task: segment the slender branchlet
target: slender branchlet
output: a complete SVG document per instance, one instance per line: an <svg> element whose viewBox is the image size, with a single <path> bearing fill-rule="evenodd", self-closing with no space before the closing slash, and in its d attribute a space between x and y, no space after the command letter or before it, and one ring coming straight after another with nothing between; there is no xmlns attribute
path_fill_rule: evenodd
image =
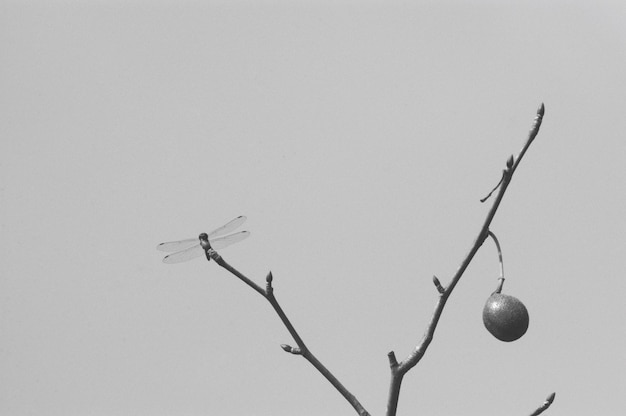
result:
<svg viewBox="0 0 626 416"><path fill-rule="evenodd" d="M212 259L219 265L237 277L258 293L262 295L270 304L298 346L296 348L286 344L280 344L283 350L292 354L302 356L314 366L336 389L352 406L360 416L370 416L367 411L353 394L318 360L308 348L290 321L280 305L274 294L273 281L273 276L271 272L266 276L266 289L262 288L253 281L226 262L216 251L209 247L205 248L207 259Z"/></svg>
<svg viewBox="0 0 626 416"><path fill-rule="evenodd" d="M513 173L529 147L534 140L539 131L545 112L545 107L543 102L538 109L526 143L516 158L512 154L507 161L506 167L500 180L487 196L481 199L480 202L484 202L501 186L505 179L507 172Z"/></svg>
<svg viewBox="0 0 626 416"><path fill-rule="evenodd" d="M491 196L498 188L502 183L504 179L505 175L504 171L503 174L501 178L497 184L495 186L485 197L480 199L480 202L483 203L488 200Z"/></svg>

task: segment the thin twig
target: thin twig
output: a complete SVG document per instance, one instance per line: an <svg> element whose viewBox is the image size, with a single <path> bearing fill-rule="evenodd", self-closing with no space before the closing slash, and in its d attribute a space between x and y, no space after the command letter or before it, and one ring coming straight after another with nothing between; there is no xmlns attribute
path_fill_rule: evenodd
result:
<svg viewBox="0 0 626 416"><path fill-rule="evenodd" d="M421 360L433 339L434 333L446 303L452 292L470 263L488 235L490 225L495 215L506 190L518 165L537 134L540 128L545 109L543 102L538 110L527 140L517 158L510 157L503 172L496 197L470 250L461 263L457 271L442 293L436 280L435 285L440 293L432 317L420 342L404 361L397 363L393 351L387 355L394 358L390 363L391 378L387 406L387 416L395 416L396 412L402 380L405 374Z"/></svg>
<svg viewBox="0 0 626 416"><path fill-rule="evenodd" d="M369 416L369 414L354 395L347 390L341 383L313 354L308 348L282 309L274 294L274 289L272 284L273 276L271 272L266 276L266 288L264 289L234 268L229 264L213 249L208 246L205 247L207 259L212 259L219 265L237 277L264 297L271 305L296 343L298 347L292 347L286 344L282 344L281 348L285 351L295 355L300 355L312 364L339 392L352 406L360 416Z"/></svg>
<svg viewBox="0 0 626 416"><path fill-rule="evenodd" d="M496 185L484 198L480 199L480 202L483 203L488 200L491 196L498 188L500 186L504 179L504 174Z"/></svg>
<svg viewBox="0 0 626 416"><path fill-rule="evenodd" d="M531 412L530 416L537 416L539 415L549 408L553 402L555 398L556 393L552 393L551 395L547 397L543 404L532 413Z"/></svg>

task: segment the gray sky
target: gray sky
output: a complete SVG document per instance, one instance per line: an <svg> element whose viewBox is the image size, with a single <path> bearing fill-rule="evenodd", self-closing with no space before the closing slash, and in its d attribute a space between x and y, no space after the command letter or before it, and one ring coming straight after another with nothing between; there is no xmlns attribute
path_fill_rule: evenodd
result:
<svg viewBox="0 0 626 416"><path fill-rule="evenodd" d="M496 340L482 327L481 311L498 278L497 254L491 241L483 246L448 303L429 351L404 381L398 414L447 415L528 414L555 390L558 396L548 415L624 414L626 389L624 278L626 161L626 6L599 2L590 7L563 1L549 6L528 2L239 2L3 1L0 5L0 264L0 415L294 415L354 414L352 409L305 360L282 352L280 343L294 344L266 301L225 271L200 259L178 265L164 265L155 247L159 242L196 236L243 214L252 237L221 252L230 263L261 284L269 269L274 272L276 296L312 350L374 415L384 413L389 377L386 353L393 349L402 360L419 341L437 301L431 275L447 283L472 243L489 207L478 202L497 182L508 155L519 152L540 102L547 104L543 128L517 172L492 227L503 246L506 280L504 292L520 298L530 310L529 333L510 345Z"/></svg>

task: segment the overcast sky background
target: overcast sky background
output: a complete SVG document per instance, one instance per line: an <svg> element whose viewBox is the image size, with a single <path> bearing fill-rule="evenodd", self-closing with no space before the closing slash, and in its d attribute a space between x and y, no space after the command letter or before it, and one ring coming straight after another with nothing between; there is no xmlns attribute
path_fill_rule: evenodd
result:
<svg viewBox="0 0 626 416"><path fill-rule="evenodd" d="M526 2L330 2L70 1L1 1L0 6L0 415L350 415L355 411L304 359L282 352L280 343L295 344L265 300L218 266L199 259L179 265L164 265L154 246L163 241L192 237L244 214L251 238L221 251L226 260L260 284L272 269L277 297L308 345L374 416L384 414L389 380L387 353L392 350L403 360L421 338L437 300L432 274L447 283L473 242L490 205L478 202L498 181L509 155L520 151L541 101L547 109L542 130L521 164L491 227L502 243L507 281L503 291L524 301L532 318L527 334L515 343L500 343L483 328L481 307L496 285L498 262L494 244L487 240L452 295L426 357L404 379L398 415L525 415L536 409L553 390L557 395L550 416L621 415L626 407L626 349L624 256L626 247L626 7L624 3Z"/></svg>

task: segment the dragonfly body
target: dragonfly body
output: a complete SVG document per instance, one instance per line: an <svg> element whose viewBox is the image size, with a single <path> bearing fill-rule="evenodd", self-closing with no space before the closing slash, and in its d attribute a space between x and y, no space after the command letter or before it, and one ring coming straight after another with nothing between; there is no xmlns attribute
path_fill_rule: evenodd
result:
<svg viewBox="0 0 626 416"><path fill-rule="evenodd" d="M240 216L209 233L203 233L197 238L191 238L183 240L162 243L157 246L157 250L171 253L163 258L163 263L178 263L187 261L200 256L205 253L205 246L208 242L209 247L206 248L221 249L246 238L251 234L247 231L243 231L231 234L228 234L245 222L246 216Z"/></svg>

